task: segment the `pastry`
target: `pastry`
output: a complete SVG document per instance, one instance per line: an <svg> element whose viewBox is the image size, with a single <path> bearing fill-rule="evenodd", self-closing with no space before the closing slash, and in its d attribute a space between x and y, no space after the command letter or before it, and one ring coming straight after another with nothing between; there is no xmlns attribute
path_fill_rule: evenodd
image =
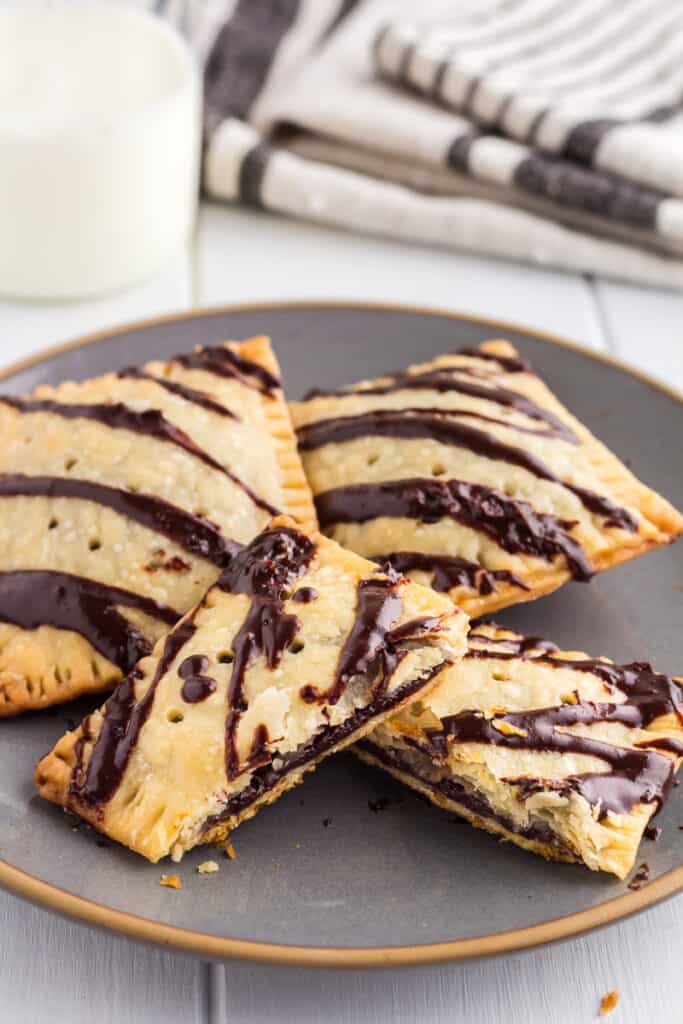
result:
<svg viewBox="0 0 683 1024"><path fill-rule="evenodd" d="M269 341L264 337L198 349L176 358L84 381L39 388L29 397L0 396L0 504L0 717L60 702L86 692L111 688L202 595L240 545L252 539L279 509L310 526L316 521Z"/></svg>
<svg viewBox="0 0 683 1024"><path fill-rule="evenodd" d="M473 617L548 593L572 577L581 580L674 539L683 531L683 515L642 483L563 407L507 341L490 341L476 349L443 356L400 373L333 392L317 392L291 408L307 477L314 493L321 529L343 545L446 592Z"/></svg>
<svg viewBox="0 0 683 1024"><path fill-rule="evenodd" d="M577 862L624 878L633 865L643 832L667 795L683 753L683 682L657 673L646 662L619 666L604 658L593 659L582 653L558 650L553 644L488 625L474 626L466 658L443 675L440 684L425 697L380 726L353 748L363 760L382 768L441 807L467 818L470 822L551 860Z"/></svg>
<svg viewBox="0 0 683 1024"><path fill-rule="evenodd" d="M280 518L237 554L202 600L119 685L102 709L87 717L77 730L67 733L38 765L35 779L41 795L79 814L98 829L154 861L169 854L176 860L196 844L225 840L232 829L296 783L323 757L358 738L387 716L437 683L441 672L465 653L467 617L446 597L380 568L317 534L303 532L292 519Z"/></svg>

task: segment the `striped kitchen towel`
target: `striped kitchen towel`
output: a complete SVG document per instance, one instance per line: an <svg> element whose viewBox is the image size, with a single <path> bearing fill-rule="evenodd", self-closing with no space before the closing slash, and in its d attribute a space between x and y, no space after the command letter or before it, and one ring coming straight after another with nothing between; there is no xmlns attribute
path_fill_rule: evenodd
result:
<svg viewBox="0 0 683 1024"><path fill-rule="evenodd" d="M206 113L205 187L209 194L359 231L653 284L683 286L683 0L347 0L154 0L154 6L181 26L194 45L204 66Z"/></svg>

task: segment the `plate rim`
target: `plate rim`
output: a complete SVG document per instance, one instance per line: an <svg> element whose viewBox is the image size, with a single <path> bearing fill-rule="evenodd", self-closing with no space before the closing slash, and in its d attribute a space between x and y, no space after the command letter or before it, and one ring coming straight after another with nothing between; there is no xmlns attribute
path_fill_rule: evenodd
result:
<svg viewBox="0 0 683 1024"><path fill-rule="evenodd" d="M683 890L683 863L638 891L627 893L587 909L527 927L473 938L414 945L357 947L330 947L289 945L231 938L174 926L108 907L76 895L29 874L0 858L0 887L42 907L87 924L144 942L213 959L233 959L306 967L344 967L351 968L420 965L487 957L528 949L575 937L638 913ZM0 369L0 382L61 354L135 331L180 321L237 313L305 309L323 310L342 309L415 314L480 324L501 332L514 331L549 344L557 345L607 365L639 380L683 405L683 393L608 353L597 352L561 336L523 324L448 309L401 304L328 299L324 300L278 300L240 303L203 307L140 319L93 332L39 350Z"/></svg>

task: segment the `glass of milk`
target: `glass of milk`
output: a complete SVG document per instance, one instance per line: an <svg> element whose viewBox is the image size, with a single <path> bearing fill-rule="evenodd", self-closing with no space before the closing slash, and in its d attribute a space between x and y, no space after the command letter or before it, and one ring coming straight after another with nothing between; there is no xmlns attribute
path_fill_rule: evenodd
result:
<svg viewBox="0 0 683 1024"><path fill-rule="evenodd" d="M175 256L192 232L196 213L201 135L201 91L199 75L187 46L173 28L153 15L103 0L0 0L0 294L32 298L75 298L117 289L149 277Z"/></svg>

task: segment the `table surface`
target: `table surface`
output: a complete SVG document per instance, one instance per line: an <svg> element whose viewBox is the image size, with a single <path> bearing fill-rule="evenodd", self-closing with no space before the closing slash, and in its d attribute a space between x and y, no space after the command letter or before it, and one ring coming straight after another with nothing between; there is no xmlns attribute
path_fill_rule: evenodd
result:
<svg viewBox="0 0 683 1024"><path fill-rule="evenodd" d="M616 1024L675 1024L683 1019L683 978L679 955L683 945L683 897L678 897L631 920L574 941L496 960L414 969L344 972L238 964L222 966L143 946L66 921L0 892L0 1021L22 1020L22 1024L80 1024L96 1017L98 1024L128 1020L148 1024L262 1024L267 1020L316 1024L324 1017L328 1024L442 1024L547 1024L580 1024L596 1019L601 995L615 988L621 996L618 1008L608 1019ZM34 305L0 300L0 361L3 365L65 339L127 321L197 307L248 301L320 298L396 302L457 311L513 321L573 339L595 350L609 352L683 391L683 295L353 236L242 209L207 204L202 208L194 243L154 280L115 296L80 303Z"/></svg>

